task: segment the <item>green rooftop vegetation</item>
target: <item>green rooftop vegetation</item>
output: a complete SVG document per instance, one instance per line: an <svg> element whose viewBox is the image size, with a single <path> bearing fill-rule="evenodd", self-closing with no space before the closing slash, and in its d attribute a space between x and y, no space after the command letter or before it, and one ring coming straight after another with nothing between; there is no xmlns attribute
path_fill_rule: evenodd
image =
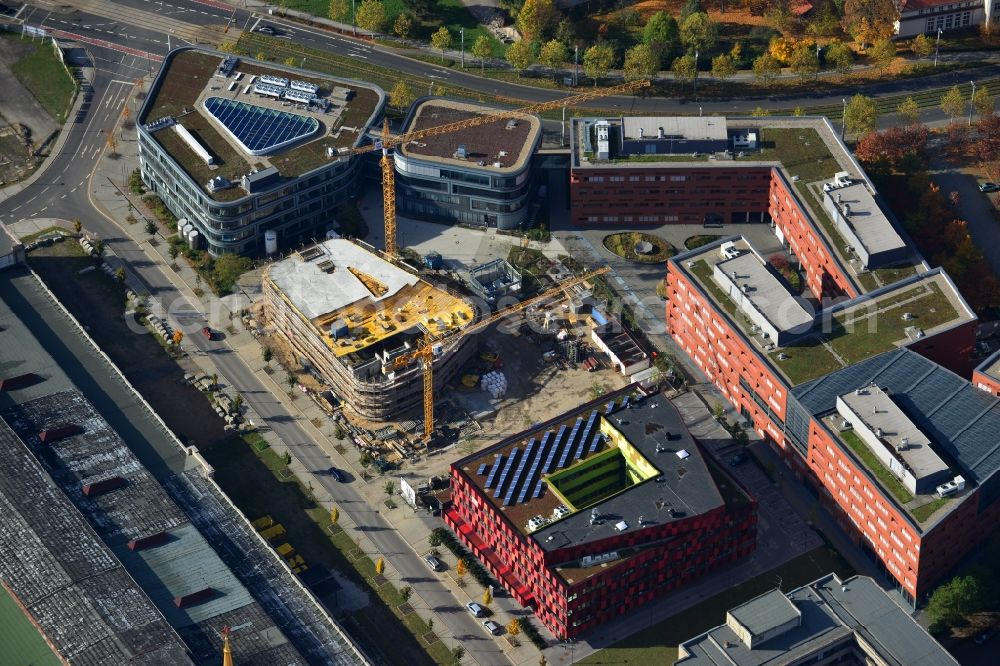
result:
<svg viewBox="0 0 1000 666"><path fill-rule="evenodd" d="M817 131L811 128L763 128L761 132L760 159L764 161L779 161L791 176L797 176L803 184L826 178L830 178L837 172L842 170Z"/></svg>
<svg viewBox="0 0 1000 666"><path fill-rule="evenodd" d="M913 496L903 485L881 462L856 433L849 431L840 432L840 437L876 477L884 488L889 491L900 504L904 505L913 500Z"/></svg>
<svg viewBox="0 0 1000 666"><path fill-rule="evenodd" d="M940 508L949 502L950 498L946 497L941 498L937 498L923 505L913 508L910 513L920 523L926 522L928 518Z"/></svg>

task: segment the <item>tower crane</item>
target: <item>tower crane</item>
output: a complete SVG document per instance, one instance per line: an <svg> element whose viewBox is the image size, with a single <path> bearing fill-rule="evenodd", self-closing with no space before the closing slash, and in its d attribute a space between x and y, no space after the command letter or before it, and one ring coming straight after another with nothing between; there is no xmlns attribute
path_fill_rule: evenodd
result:
<svg viewBox="0 0 1000 666"><path fill-rule="evenodd" d="M587 101L606 96L635 92L650 85L649 80L637 80L614 86L596 89L559 99L510 110L497 109L479 114L471 118L421 130L412 131L402 135L394 135L390 133L387 119L383 124L380 139L374 143L347 150L342 150L341 154L350 156L378 150L382 151L381 160L385 246L384 253L392 259L397 257L395 196L394 165L389 153L390 148L428 137L446 134L456 130L488 124L500 119L521 117Z"/></svg>
<svg viewBox="0 0 1000 666"><path fill-rule="evenodd" d="M422 365L423 381L424 440L429 442L434 428L433 375L434 346L445 341L451 347L466 336L484 329L494 323L512 314L519 312L548 299L569 288L593 278L609 273L612 268L605 266L575 277L566 279L555 286L539 294L487 316L454 334L441 336L433 336L426 333L414 350L405 353L393 359L393 369L400 369L419 359Z"/></svg>

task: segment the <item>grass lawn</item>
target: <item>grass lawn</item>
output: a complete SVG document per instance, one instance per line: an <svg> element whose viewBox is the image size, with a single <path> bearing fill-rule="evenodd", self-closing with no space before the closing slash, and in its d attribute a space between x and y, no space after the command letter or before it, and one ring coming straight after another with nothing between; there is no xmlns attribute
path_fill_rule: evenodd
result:
<svg viewBox="0 0 1000 666"><path fill-rule="evenodd" d="M718 240L724 236L720 235L713 235L709 234L707 235L697 235L687 238L684 243L686 248L689 250L693 250Z"/></svg>
<svg viewBox="0 0 1000 666"><path fill-rule="evenodd" d="M269 515L286 528L285 539L310 563L319 563L337 572L371 593L372 604L352 614L352 634L367 652L387 663L427 664L451 662L428 656L430 645L422 638L432 632L414 613L404 619L396 608L403 602L399 592L390 584L378 585L374 580L374 561L363 552L346 532L335 527L331 533L329 522L329 508L316 503L311 494L294 476L287 474L287 468L282 459L273 449L262 447L262 438L256 434L235 436L202 448L205 457L216 469L216 481L250 520Z"/></svg>
<svg viewBox="0 0 1000 666"><path fill-rule="evenodd" d="M576 662L585 665L608 664L671 664L676 660L678 644L723 623L728 610L774 588L779 575L782 582L781 589L787 591L813 581L833 571L844 578L854 573L848 564L834 551L825 547L820 547L778 567L706 600L686 611L636 633L620 642Z"/></svg>
<svg viewBox="0 0 1000 666"><path fill-rule="evenodd" d="M0 588L0 642L3 646L3 663L8 666L58 666L61 662L48 646L43 637L9 594Z"/></svg>
<svg viewBox="0 0 1000 666"><path fill-rule="evenodd" d="M881 483L901 504L905 504L913 500L913 496L902 484L881 462L856 433L849 431L840 432L841 438L875 475Z"/></svg>
<svg viewBox="0 0 1000 666"><path fill-rule="evenodd" d="M66 71L50 44L41 42L33 46L34 51L20 59L11 66L12 71L17 79L26 87L50 116L59 123L64 122L68 108L76 89L76 84ZM6 39L19 39L16 35L9 33L2 33ZM36 137L40 140L44 137Z"/></svg>
<svg viewBox="0 0 1000 666"><path fill-rule="evenodd" d="M923 523L938 509L948 503L949 499L948 497L934 499L928 503L912 509L911 513L917 521Z"/></svg>

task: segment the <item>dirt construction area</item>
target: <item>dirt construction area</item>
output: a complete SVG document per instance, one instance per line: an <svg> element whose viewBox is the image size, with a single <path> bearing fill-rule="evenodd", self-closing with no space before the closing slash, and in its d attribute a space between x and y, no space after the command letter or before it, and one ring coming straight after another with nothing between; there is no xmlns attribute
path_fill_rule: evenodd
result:
<svg viewBox="0 0 1000 666"><path fill-rule="evenodd" d="M22 179L37 166L37 159L32 156L34 148L42 145L59 129L59 125L52 119L31 93L16 77L11 68L13 64L34 52L38 45L30 41L22 40L7 35L0 39L0 88L3 92L0 108L0 181L13 182Z"/></svg>
<svg viewBox="0 0 1000 666"><path fill-rule="evenodd" d="M583 321L564 321L562 326L545 329L535 317L528 322L521 317L509 322L503 322L480 335L479 346L481 354L466 372L477 376L486 369L495 353L501 367L490 371L502 373L506 381L506 392L496 399L478 383L471 389L458 380L443 391L438 402L450 403L448 411L453 424L460 413L473 423L461 429L459 447L465 455L556 416L600 395L624 386L627 380L608 364L607 358L595 349L589 337L590 327ZM590 372L582 362L592 356L600 365ZM567 357L567 347L576 345L575 362ZM557 340L557 332L561 329L568 333L564 341Z"/></svg>

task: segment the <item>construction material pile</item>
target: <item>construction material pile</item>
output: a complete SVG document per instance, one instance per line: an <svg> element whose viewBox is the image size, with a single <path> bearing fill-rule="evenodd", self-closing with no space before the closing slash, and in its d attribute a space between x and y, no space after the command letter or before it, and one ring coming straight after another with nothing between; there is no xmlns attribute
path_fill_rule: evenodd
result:
<svg viewBox="0 0 1000 666"><path fill-rule="evenodd" d="M498 370L494 370L486 374L481 377L480 385L481 389L489 393L495 398L503 397L506 393L508 386L507 380L503 372Z"/></svg>

